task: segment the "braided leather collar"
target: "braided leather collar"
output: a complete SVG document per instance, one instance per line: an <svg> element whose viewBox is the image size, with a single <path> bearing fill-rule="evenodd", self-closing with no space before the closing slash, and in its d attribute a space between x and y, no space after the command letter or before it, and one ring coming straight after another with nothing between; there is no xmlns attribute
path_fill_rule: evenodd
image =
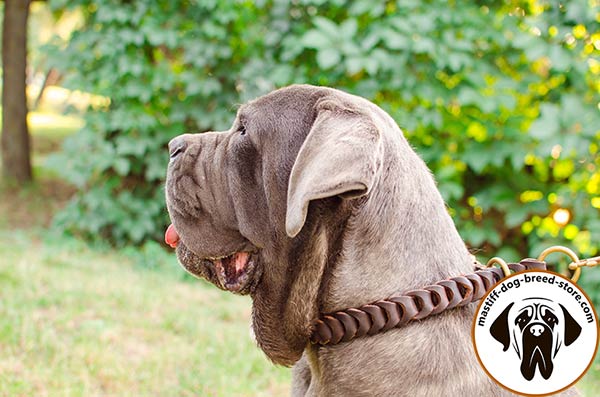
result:
<svg viewBox="0 0 600 397"><path fill-rule="evenodd" d="M406 292L402 295L395 296L356 308L348 308L334 313L322 314L313 326L313 331L310 339L313 344L332 345L368 335L372 335L403 326L412 320L420 320L432 315L438 314L445 310L465 305L479 300L505 276L500 268L481 268L472 274L450 278L422 288ZM528 258L516 263L512 263L507 266L514 272L520 272L526 270L546 270L546 262Z"/></svg>

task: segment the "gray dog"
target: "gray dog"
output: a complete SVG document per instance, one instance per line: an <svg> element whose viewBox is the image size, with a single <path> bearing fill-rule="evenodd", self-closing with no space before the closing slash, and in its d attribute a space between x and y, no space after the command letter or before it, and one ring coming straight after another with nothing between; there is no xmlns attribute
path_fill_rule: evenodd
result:
<svg viewBox="0 0 600 397"><path fill-rule="evenodd" d="M206 278L220 288L242 294L250 294L253 300L253 329L259 346L275 364L294 365L293 396L499 396L512 395L489 380L478 364L471 343L470 328L474 312L473 305L454 309L385 333L326 347L308 344L311 327L320 314L366 304L451 277L473 272L473 261L454 226L429 170L408 144L394 120L380 108L366 100L331 88L297 85L275 91L240 107L233 126L227 131L180 135L169 143L170 157L166 186L168 210L173 223L166 236L175 245L180 262L191 274ZM578 395L572 389L564 395Z"/></svg>

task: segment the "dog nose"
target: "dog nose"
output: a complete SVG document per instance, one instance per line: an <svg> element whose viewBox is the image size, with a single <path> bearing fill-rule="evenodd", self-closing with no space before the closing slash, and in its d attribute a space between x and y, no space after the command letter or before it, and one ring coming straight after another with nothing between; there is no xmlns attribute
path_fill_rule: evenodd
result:
<svg viewBox="0 0 600 397"><path fill-rule="evenodd" d="M540 336L544 331L544 327L541 325L537 324L530 326L530 331L533 336Z"/></svg>
<svg viewBox="0 0 600 397"><path fill-rule="evenodd" d="M184 137L183 136L179 136L174 138L168 144L170 157L172 160L184 152L186 148L187 144Z"/></svg>

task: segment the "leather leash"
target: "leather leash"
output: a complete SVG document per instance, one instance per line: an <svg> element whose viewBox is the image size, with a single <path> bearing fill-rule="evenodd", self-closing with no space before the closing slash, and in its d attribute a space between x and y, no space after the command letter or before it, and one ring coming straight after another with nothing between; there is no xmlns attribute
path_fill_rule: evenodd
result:
<svg viewBox="0 0 600 397"><path fill-rule="evenodd" d="M368 335L372 335L403 326L412 321L419 320L455 307L460 307L479 300L501 280L506 276L502 269L494 267L480 268L475 273L451 278L422 288L406 292L402 295L395 296L356 308L350 308L331 313L321 315L314 325L310 340L313 344L326 345L332 345ZM517 263L508 264L508 269L516 273L527 270L546 270L546 261L527 258Z"/></svg>

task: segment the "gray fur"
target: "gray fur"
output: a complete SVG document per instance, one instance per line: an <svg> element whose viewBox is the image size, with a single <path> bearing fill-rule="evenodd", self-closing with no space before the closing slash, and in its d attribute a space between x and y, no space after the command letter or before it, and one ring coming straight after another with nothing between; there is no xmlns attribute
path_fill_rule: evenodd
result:
<svg viewBox="0 0 600 397"><path fill-rule="evenodd" d="M367 100L330 88L296 85L272 92L241 107L230 131L184 136L188 149L170 163L167 181L167 203L171 219L181 238L177 251L181 264L192 273L215 282L206 258L227 255L238 250L257 250L259 261L258 279L250 292L253 300L253 327L259 346L275 364L294 365L293 396L425 396L459 395L504 396L512 394L494 384L479 367L471 343L470 329L474 306L454 310L386 333L330 347L307 345L312 322L323 312L358 306L450 277L473 272L472 260L446 209L429 170L406 141L396 123L384 111ZM240 122L245 123L246 135L239 133ZM573 389L563 395L578 395Z"/></svg>

